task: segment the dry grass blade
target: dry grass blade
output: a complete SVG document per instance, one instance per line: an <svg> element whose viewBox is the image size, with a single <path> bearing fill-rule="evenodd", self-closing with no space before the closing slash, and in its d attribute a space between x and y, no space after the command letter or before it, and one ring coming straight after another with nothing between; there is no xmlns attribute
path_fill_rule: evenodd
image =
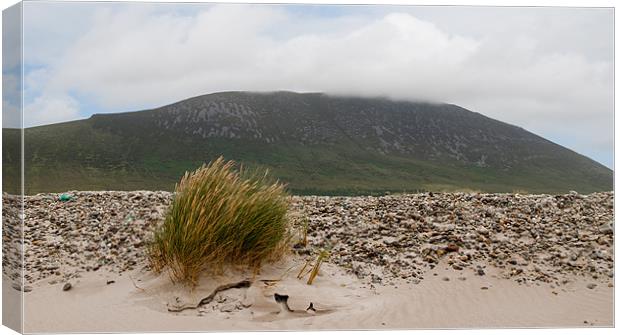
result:
<svg viewBox="0 0 620 335"><path fill-rule="evenodd" d="M299 272L297 276L297 279L299 279L303 278L303 275L302 275L304 271L308 266L310 263L310 262L308 259L306 262Z"/></svg>
<svg viewBox="0 0 620 335"><path fill-rule="evenodd" d="M315 278L318 274L320 269L321 263L322 265L323 260L330 256L328 251L322 250L319 254L317 258L316 262L313 268L312 269L310 276L307 282L308 285L312 285L313 282Z"/></svg>

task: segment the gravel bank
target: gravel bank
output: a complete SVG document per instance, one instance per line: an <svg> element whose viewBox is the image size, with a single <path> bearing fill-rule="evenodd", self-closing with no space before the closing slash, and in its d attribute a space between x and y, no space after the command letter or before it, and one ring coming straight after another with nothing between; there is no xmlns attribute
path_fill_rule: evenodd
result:
<svg viewBox="0 0 620 335"><path fill-rule="evenodd" d="M416 284L439 262L446 262L456 271L469 271L485 277L487 267L498 268L501 276L526 284L542 282L563 285L576 275L585 277L595 283L611 284L613 276L613 192L586 195L572 194L554 196L546 195L431 193L377 197L293 197L292 208L297 217L306 217L309 221L308 238L311 249L297 247L295 251L301 254L311 254L322 248L330 248L332 256L329 261L345 268L371 284L389 284L404 280ZM169 192L111 192L69 192L71 200L59 201L59 194L42 194L25 198L25 247L26 281L30 283L45 279L52 284L81 276L85 272L103 269L116 273L130 271L145 264L144 243L155 225L162 221L172 196ZM3 201L5 216L3 227L4 272L13 279L17 278L20 229L16 225L15 202L5 194Z"/></svg>
<svg viewBox="0 0 620 335"><path fill-rule="evenodd" d="M457 193L400 195L380 197L310 197L296 198L295 204L296 210L308 213L310 245L333 249L331 261L348 268L361 278L367 278L376 283L390 283L397 278L416 283L422 280L427 270L443 260L456 271L472 271L477 275L484 276L486 266L500 268L500 276L513 279L520 283L543 282L558 285L565 284L575 275L610 283L613 277L613 192L584 195L574 193L563 195L473 194Z"/></svg>

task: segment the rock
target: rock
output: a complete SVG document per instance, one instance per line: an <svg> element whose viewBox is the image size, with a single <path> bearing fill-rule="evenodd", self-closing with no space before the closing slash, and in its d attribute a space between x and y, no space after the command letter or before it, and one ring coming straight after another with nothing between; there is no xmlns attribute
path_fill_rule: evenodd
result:
<svg viewBox="0 0 620 335"><path fill-rule="evenodd" d="M613 229L610 224L605 224L599 227L599 232L602 234L607 234L612 235L613 233Z"/></svg>
<svg viewBox="0 0 620 335"><path fill-rule="evenodd" d="M68 282L64 284L62 288L63 291L67 291L71 289L72 288L72 284L69 282Z"/></svg>
<svg viewBox="0 0 620 335"><path fill-rule="evenodd" d="M450 243L446 246L445 250L448 252L458 252L459 250L459 246L454 243Z"/></svg>
<svg viewBox="0 0 620 335"><path fill-rule="evenodd" d="M587 285L588 290L589 289L593 289L597 287L597 284L591 283Z"/></svg>
<svg viewBox="0 0 620 335"><path fill-rule="evenodd" d="M476 228L476 232L482 235L487 235L489 233L488 229L483 226L478 226L480 227Z"/></svg>
<svg viewBox="0 0 620 335"><path fill-rule="evenodd" d="M481 290L488 290L489 288L485 286L481 287Z"/></svg>
<svg viewBox="0 0 620 335"><path fill-rule="evenodd" d="M383 239L383 243L387 245L392 245L398 241L398 239L394 237L384 237Z"/></svg>
<svg viewBox="0 0 620 335"><path fill-rule="evenodd" d="M231 312L235 310L236 309L236 305L231 303L223 305L219 308L220 312Z"/></svg>
<svg viewBox="0 0 620 335"><path fill-rule="evenodd" d="M11 285L13 289L18 290L16 291L30 292L32 291L32 287L28 285L24 285L22 289L22 286L18 283L14 283Z"/></svg>
<svg viewBox="0 0 620 335"><path fill-rule="evenodd" d="M51 271L56 270L60 268L60 264L58 263L52 263L48 264L45 268L46 270L50 270Z"/></svg>
<svg viewBox="0 0 620 335"><path fill-rule="evenodd" d="M480 276L484 276L485 275L485 271L481 268L479 268L476 270L476 274Z"/></svg>

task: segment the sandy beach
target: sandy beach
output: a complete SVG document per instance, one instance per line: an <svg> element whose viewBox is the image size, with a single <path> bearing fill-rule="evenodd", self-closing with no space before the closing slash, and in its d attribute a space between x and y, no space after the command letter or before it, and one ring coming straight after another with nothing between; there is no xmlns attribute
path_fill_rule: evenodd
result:
<svg viewBox="0 0 620 335"><path fill-rule="evenodd" d="M399 195L380 197L294 197L292 205L293 221L300 217L308 217L308 247L295 245L282 261L264 266L258 275L238 268L215 275L204 274L194 289L172 283L166 273L157 275L148 269L143 244L153 227L161 221L171 197L168 192L72 192L72 201L60 202L54 193L26 198L26 239L25 332L70 332L355 329L548 327L613 327L613 193L553 196L542 195L444 194ZM312 286L296 277L304 264L324 248L332 251ZM5 270L2 283L5 294L16 296L20 293L14 282L16 275ZM244 283L241 287L222 289L222 285ZM200 300L210 296L209 301L198 307Z"/></svg>
<svg viewBox="0 0 620 335"><path fill-rule="evenodd" d="M71 291L62 292L62 285L35 284L34 291L25 294L26 332L119 332L242 330L367 329L539 327L608 327L613 325L613 289L605 285L589 290L585 281L578 280L560 289L554 290L547 286L526 286L492 276L482 277L470 275L458 280L453 270L444 270L417 285L403 284L397 288L380 286L370 289L351 276L345 275L329 266L311 287L295 278L288 278L271 286L259 280L249 289L233 289L221 292L214 301L203 308L175 313L167 311L167 303L179 295L187 295L187 301L195 302L207 295L212 285L203 282L193 293L181 292L165 278L114 276L103 273L90 273L79 280ZM289 305L296 312L288 312L272 298L275 292L290 295ZM314 315L304 311L311 300L317 311ZM105 284L112 277L116 283Z"/></svg>

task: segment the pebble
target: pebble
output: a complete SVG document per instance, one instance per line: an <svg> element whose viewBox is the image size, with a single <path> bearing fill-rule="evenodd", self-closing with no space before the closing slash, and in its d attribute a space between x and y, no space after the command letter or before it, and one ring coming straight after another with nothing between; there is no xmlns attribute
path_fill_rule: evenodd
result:
<svg viewBox="0 0 620 335"><path fill-rule="evenodd" d="M540 194L536 195L468 193L429 193L378 196L342 197L314 196L294 196L292 205L293 213L308 220L308 242L315 250L333 247L329 261L348 269L362 279L372 280L372 275L380 273L384 284L396 279L419 278L441 262L446 262L455 272L470 268L478 275L485 276L487 271L478 264L492 267L499 278L512 279L520 283L558 283L576 275L607 282L613 275L613 237L606 225L613 229L613 192L599 192L585 196ZM593 259L592 254L600 255Z"/></svg>
<svg viewBox="0 0 620 335"><path fill-rule="evenodd" d="M27 285L23 286L23 289L22 286L18 283L13 283L12 286L15 290L26 292L30 292L32 291L32 287Z"/></svg>
<svg viewBox="0 0 620 335"><path fill-rule="evenodd" d="M613 228L608 224L604 224L599 228L599 232L603 234L613 234Z"/></svg>
<svg viewBox="0 0 620 335"><path fill-rule="evenodd" d="M336 197L320 196L292 196L291 215L308 220L308 245L302 252L313 258L320 249L331 248L332 252L327 262L340 266L369 282L381 280L384 284L403 279L418 283L428 270L445 261L454 272L469 269L482 276L485 272L478 264L492 267L497 276L525 283L566 283L576 275L607 284L613 281L614 260L613 243L613 192L592 193L586 196L465 193L439 193L397 194L381 196ZM26 284L49 278L66 281L77 278L88 269L121 273L132 270L146 263L145 241L149 239L154 228L163 221L173 193L160 191L112 191L86 192L70 191L71 201L60 201L57 194L41 194L25 197L24 246L20 243L19 198L3 194L3 249L3 272L14 281L21 281L21 254L24 254Z"/></svg>
<svg viewBox="0 0 620 335"><path fill-rule="evenodd" d="M19 226L18 198L5 193L2 200L5 219L3 223L3 273L15 281L21 280L21 253L24 253L24 269L26 280L30 283L56 276L66 279L78 278L82 272L104 269L117 273L131 270L146 260L145 248L139 246L150 237L155 226L162 221L172 198L171 192L152 191L120 192L116 191L86 192L65 192L71 197L71 201L59 201L59 194L42 194L24 197L25 218L23 230L26 249L21 245L20 238L22 232Z"/></svg>
<svg viewBox="0 0 620 335"><path fill-rule="evenodd" d="M235 310L236 308L235 304L227 304L223 305L219 308L220 312L231 312Z"/></svg>
<svg viewBox="0 0 620 335"><path fill-rule="evenodd" d="M458 252L459 250L459 246L454 243L450 243L446 246L445 250L449 252Z"/></svg>
<svg viewBox="0 0 620 335"><path fill-rule="evenodd" d="M63 291L67 291L71 289L72 288L72 284L68 282L64 284L62 288Z"/></svg>

